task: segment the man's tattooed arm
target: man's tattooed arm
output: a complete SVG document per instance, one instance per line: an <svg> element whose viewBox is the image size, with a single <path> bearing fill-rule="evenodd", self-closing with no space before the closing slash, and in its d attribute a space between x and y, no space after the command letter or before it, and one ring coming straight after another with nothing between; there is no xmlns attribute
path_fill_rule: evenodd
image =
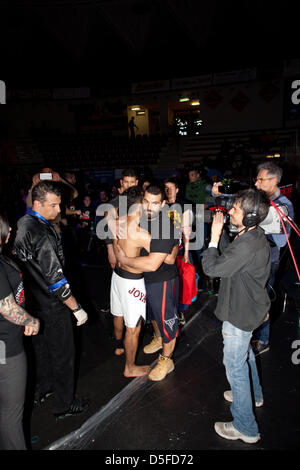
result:
<svg viewBox="0 0 300 470"><path fill-rule="evenodd" d="M5 298L0 300L0 312L5 319L17 325L25 326L29 325L33 327L37 327L38 329L39 321L30 315L21 307L16 303L12 293Z"/></svg>

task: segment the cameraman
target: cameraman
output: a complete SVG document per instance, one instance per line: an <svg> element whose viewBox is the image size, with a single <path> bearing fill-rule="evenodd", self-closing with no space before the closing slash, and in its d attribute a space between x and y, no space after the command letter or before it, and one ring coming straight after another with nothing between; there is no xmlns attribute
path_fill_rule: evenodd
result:
<svg viewBox="0 0 300 470"><path fill-rule="evenodd" d="M286 206L289 217L293 219L294 215L294 211L292 203L287 197L282 194L278 185L281 181L283 170L272 162L268 161L261 164L257 167L258 172L255 184L256 188L265 192L270 200L277 204ZM268 280L268 291L269 293L275 282L275 277L279 267L280 257L280 249L284 247L288 242L284 233L281 234L270 234L266 235L270 245L271 255L271 265L270 276ZM255 354L258 355L268 351L269 349L270 325L269 315L267 319L258 329L254 335L257 341L255 348ZM290 236L291 228L289 224L287 224L286 229L288 236Z"/></svg>
<svg viewBox="0 0 300 470"><path fill-rule="evenodd" d="M233 422L223 423L215 423L215 429L218 434L227 439L233 440L240 439L247 443L256 443L260 438L257 423L253 412L250 386L249 369L250 365L254 397L256 406L263 406L263 397L253 353L250 343L252 332L264 321L270 305L270 301L266 288L270 270L270 249L263 231L258 225L265 219L269 210L269 201L265 193L250 189L238 192L235 196L233 206L229 211L231 222L239 231L236 237L230 244L226 233L223 229L224 223L224 216L222 212L217 212L214 217L211 229L211 240L207 249L203 254L202 264L204 271L209 277L221 277L217 306L215 313L218 319L223 322L222 330L224 346L224 363L231 390L224 393L225 399L232 402L231 411L233 418ZM221 250L221 255L218 249L219 241Z"/></svg>

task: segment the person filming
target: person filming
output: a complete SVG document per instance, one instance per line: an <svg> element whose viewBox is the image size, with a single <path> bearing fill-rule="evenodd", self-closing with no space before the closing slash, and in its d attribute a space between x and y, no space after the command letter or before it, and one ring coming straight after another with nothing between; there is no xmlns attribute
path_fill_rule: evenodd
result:
<svg viewBox="0 0 300 470"><path fill-rule="evenodd" d="M226 233L224 229L224 213L216 212L213 219L211 230L211 238L208 248L203 254L202 264L205 274L211 277L220 277L220 285L217 305L215 312L216 317L223 322L222 326L223 344L223 357L227 378L231 389L224 392L224 398L232 403L230 409L233 418L233 422L215 422L215 431L221 436L227 439L234 440L240 439L247 443L256 443L260 438L258 428L253 409L249 372L250 368L255 406L263 406L263 396L255 361L255 357L250 342L253 331L263 323L270 306L270 300L267 292L266 285L269 276L271 259L269 245L265 235L259 225L267 216L269 209L269 199L264 192L251 189L238 192L234 197L233 206L229 211L230 221L237 229L237 235L231 243L226 238Z"/></svg>

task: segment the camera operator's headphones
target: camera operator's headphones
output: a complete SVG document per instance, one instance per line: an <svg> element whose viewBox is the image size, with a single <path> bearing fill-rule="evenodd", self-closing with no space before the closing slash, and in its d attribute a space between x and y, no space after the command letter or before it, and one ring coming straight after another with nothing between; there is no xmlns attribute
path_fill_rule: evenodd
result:
<svg viewBox="0 0 300 470"><path fill-rule="evenodd" d="M256 225L257 225L258 221L258 210L261 199L260 191L257 190L255 193L254 206L253 211L245 215L242 221L243 224L247 229Z"/></svg>

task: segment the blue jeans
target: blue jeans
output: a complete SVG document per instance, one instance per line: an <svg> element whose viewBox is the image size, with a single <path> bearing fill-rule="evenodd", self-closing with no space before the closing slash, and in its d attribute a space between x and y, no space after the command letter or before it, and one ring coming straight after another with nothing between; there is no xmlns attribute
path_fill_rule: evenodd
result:
<svg viewBox="0 0 300 470"><path fill-rule="evenodd" d="M223 352L223 361L225 366L227 378L232 390L233 400L230 410L233 417L233 426L240 432L248 436L254 437L258 435L258 426L253 411L253 407L249 374L249 367L251 375L254 399L256 401L261 401L263 397L254 356L250 342L252 332L240 330L227 321L223 321L222 331L224 347Z"/></svg>

